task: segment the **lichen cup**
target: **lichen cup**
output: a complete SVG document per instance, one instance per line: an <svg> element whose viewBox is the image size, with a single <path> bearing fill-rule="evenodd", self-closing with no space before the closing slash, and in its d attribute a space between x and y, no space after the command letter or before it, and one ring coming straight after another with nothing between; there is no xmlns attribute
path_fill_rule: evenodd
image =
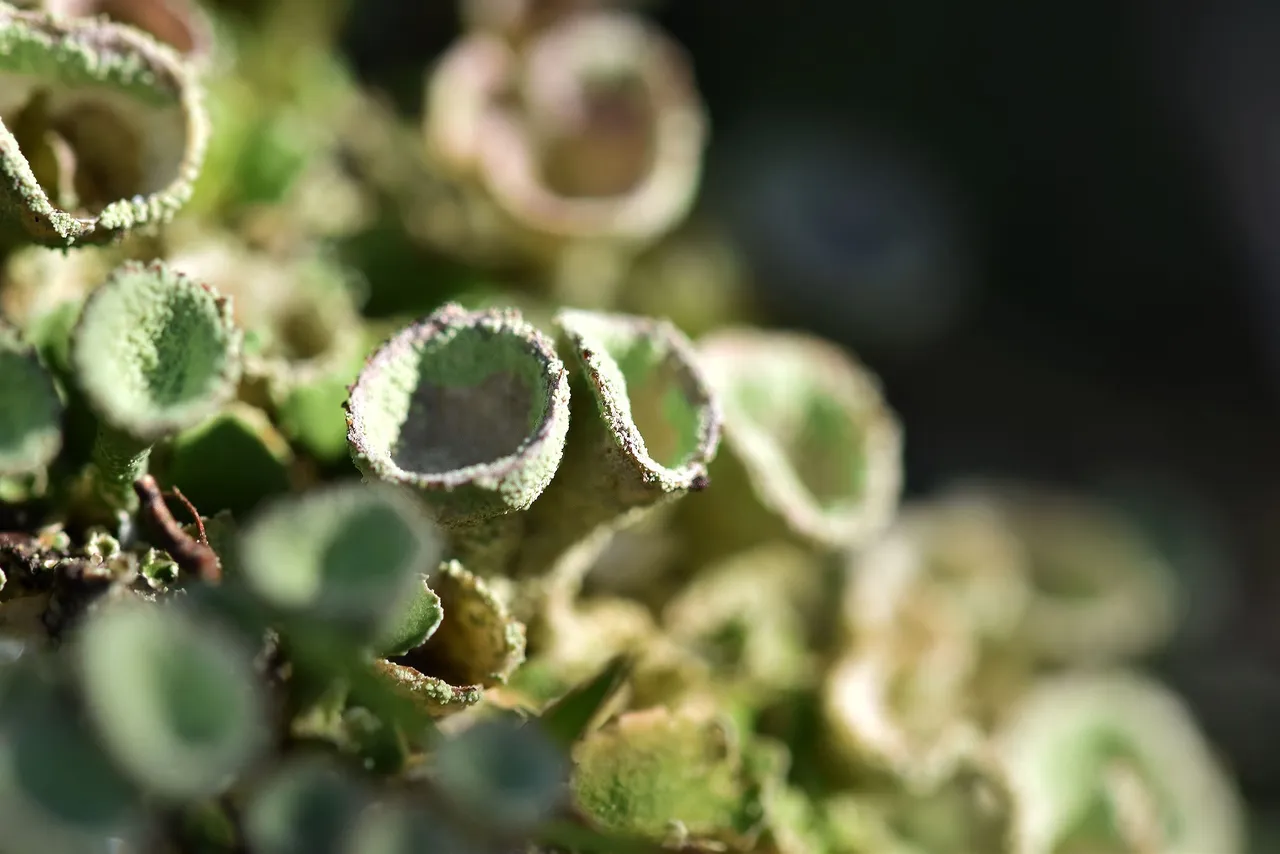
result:
<svg viewBox="0 0 1280 854"><path fill-rule="evenodd" d="M210 417L233 397L240 374L241 335L231 322L229 307L217 293L156 261L146 265L127 261L87 298L72 336L71 361L75 378L99 421L93 472L98 494L112 509L132 510L138 503L131 484L147 471L152 445Z"/></svg>
<svg viewBox="0 0 1280 854"><path fill-rule="evenodd" d="M805 334L741 328L716 332L698 341L699 362L723 407L725 448L709 471L715 487L703 501L687 502L692 559L696 560L779 536L800 541L820 550L838 551L861 547L885 529L896 513L902 481L902 435L896 416L883 398L877 379L852 356L835 344Z"/></svg>
<svg viewBox="0 0 1280 854"><path fill-rule="evenodd" d="M1180 699L1149 677L1114 671L1085 671L1047 678L1011 709L995 738L995 744L1009 771L1010 781L1025 806L1019 841L1025 851L1093 850L1152 851L1187 854L1209 851L1236 854L1245 851L1245 817L1240 794Z"/></svg>
<svg viewBox="0 0 1280 854"><path fill-rule="evenodd" d="M720 440L720 409L687 338L669 322L629 315L567 310L555 318L566 350L573 352L581 391L574 396L574 417L563 464L542 500L531 511L529 531L513 569L518 576L534 578L555 574L555 583L572 589L614 532L650 509L703 488Z"/></svg>
<svg viewBox="0 0 1280 854"><path fill-rule="evenodd" d="M416 490L449 536L454 553L475 573L485 575L501 570L519 540L524 512L544 490L560 464L569 423L569 386L566 371L551 342L515 311L494 310L471 312L451 303L397 333L369 358L347 399L348 439L354 462L367 479L398 484Z"/></svg>
<svg viewBox="0 0 1280 854"><path fill-rule="evenodd" d="M499 35L478 30L460 41L436 64L428 80L425 137L433 161L486 204L488 218L497 220L511 254L558 268L584 260L606 261L600 253L628 255L668 232L688 213L700 182L707 123L687 57L666 35L635 15L597 8L555 19L514 46Z"/></svg>
<svg viewBox="0 0 1280 854"><path fill-rule="evenodd" d="M139 227L169 221L189 198L203 161L209 133L202 92L190 69L175 52L137 29L96 18L67 18L0 5L0 118L0 218L32 242L61 247L108 242Z"/></svg>

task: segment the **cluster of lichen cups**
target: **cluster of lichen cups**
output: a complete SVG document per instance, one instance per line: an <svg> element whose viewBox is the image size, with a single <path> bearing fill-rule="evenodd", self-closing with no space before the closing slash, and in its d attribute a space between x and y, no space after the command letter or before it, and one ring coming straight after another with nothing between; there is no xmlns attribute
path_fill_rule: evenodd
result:
<svg viewBox="0 0 1280 854"><path fill-rule="evenodd" d="M1125 668L1173 634L1179 605L1170 567L1124 518L1083 500L997 483L970 484L900 508L903 434L873 375L841 348L810 336L732 324L732 285L710 297L707 272L733 279L733 265L708 256L702 226L671 237L696 194L707 123L685 58L651 23L591 0L463 0L468 31L429 71L423 128L385 117L333 59L333 4L304 0L268 4L234 46L253 60L254 75L218 75L219 63L237 55L189 0L28 0L51 14L0 7L0 233L69 252L0 249L0 515L0 607L0 850L14 854L100 851L607 853L668 850L787 854L1243 854L1238 794L1183 707L1164 687ZM468 260L511 262L602 310L552 310L527 293L511 295L526 311L447 301L413 268L392 275L426 315L410 322L367 319L331 244L396 220L416 250L421 237ZM439 211L416 194L443 180L453 209ZM639 316L626 306L672 307L682 324ZM155 233L191 200L195 217Z"/></svg>

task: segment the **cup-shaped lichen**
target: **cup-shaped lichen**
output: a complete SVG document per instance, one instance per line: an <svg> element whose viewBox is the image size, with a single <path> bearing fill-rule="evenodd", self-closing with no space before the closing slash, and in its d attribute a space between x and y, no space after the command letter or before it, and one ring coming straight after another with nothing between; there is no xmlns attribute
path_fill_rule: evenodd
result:
<svg viewBox="0 0 1280 854"><path fill-rule="evenodd" d="M146 33L175 50L186 59L201 64L207 62L213 46L213 28L206 12L196 0L43 0L42 6L45 10L62 17L81 18L95 18L103 16L111 21L129 26Z"/></svg>
<svg viewBox="0 0 1280 854"><path fill-rule="evenodd" d="M350 449L356 464L366 478L410 486L418 491L443 526L453 531L455 551L466 553L465 541L486 539L507 540L511 530L505 521L492 527L483 523L526 510L548 485L561 461L569 419L568 376L550 341L514 311L468 311L452 303L396 334L371 356L352 389L347 405ZM485 571L479 561L467 563L475 572ZM505 549L486 541L483 547Z"/></svg>
<svg viewBox="0 0 1280 854"><path fill-rule="evenodd" d="M435 619L430 609L417 607L423 596L422 579L435 568L440 553L433 526L412 500L395 489L351 483L281 500L263 509L243 531L239 546L239 571L245 584L262 601L285 617L316 627L336 629L362 645L383 643L398 634L413 632L402 625L415 615L428 622Z"/></svg>
<svg viewBox="0 0 1280 854"><path fill-rule="evenodd" d="M707 541L731 542L774 531L791 535L825 548L849 548L865 543L885 528L896 510L901 486L902 435L895 416L883 399L876 379L844 350L828 342L800 334L739 329L717 332L699 342L700 360L723 408L726 449L711 470L711 478L722 486L705 501L689 504L707 511L697 519Z"/></svg>
<svg viewBox="0 0 1280 854"><path fill-rule="evenodd" d="M199 87L178 55L138 29L96 18L66 18L0 5L0 182L0 212L34 241L54 246L107 242L134 228L169 220L188 199L203 160L209 130Z"/></svg>
<svg viewBox="0 0 1280 854"><path fill-rule="evenodd" d="M63 406L53 379L30 346L21 339L18 332L0 320L0 478L16 475L37 474L54 459L62 446L61 425Z"/></svg>
<svg viewBox="0 0 1280 854"><path fill-rule="evenodd" d="M443 797L477 821L509 834L525 833L549 816L565 799L569 757L533 722L517 722L504 718L480 721L438 745L432 759L432 774Z"/></svg>
<svg viewBox="0 0 1280 854"><path fill-rule="evenodd" d="M1040 658L1053 662L1097 663L1135 657L1164 644L1175 629L1180 594L1173 569L1137 526L1116 510L1085 498L1026 486L993 483L974 487L976 493L984 495L1002 512L1026 553L1026 572L1032 588L1021 633L1030 649Z"/></svg>
<svg viewBox="0 0 1280 854"><path fill-rule="evenodd" d="M1095 850L1189 854L1209 851L1236 854L1244 851L1244 815L1238 792L1179 698L1158 684L1138 675L1114 673L1081 673L1053 678L1037 687L1012 711L996 740L1025 808L1021 851Z"/></svg>
<svg viewBox="0 0 1280 854"><path fill-rule="evenodd" d="M537 32L518 51L493 34L477 33L458 43L442 60L429 82L426 134L431 148L449 168L474 175L483 192L514 226L513 237L535 252L559 248L565 240L607 240L632 245L646 244L673 227L688 211L699 183L706 122L687 59L675 43L634 15L599 10L568 16Z"/></svg>
<svg viewBox="0 0 1280 854"><path fill-rule="evenodd" d="M564 463L543 500L533 508L528 533L516 566L521 575L539 575L561 558L570 547L627 514L701 489L707 482L707 468L716 453L720 438L720 411L686 337L670 323L636 316L564 310L555 320L580 370L586 393L575 396L575 413ZM565 572L572 576L584 567Z"/></svg>
<svg viewBox="0 0 1280 854"><path fill-rule="evenodd" d="M102 494L113 505L129 506L136 501L131 486L145 472L153 443L202 422L233 396L240 371L240 335L231 322L229 308L219 294L156 261L146 266L131 261L118 268L86 301L71 341L71 362L77 381L101 424L93 457Z"/></svg>
<svg viewBox="0 0 1280 854"><path fill-rule="evenodd" d="M102 751L92 730L80 720L69 692L45 671L44 662L26 660L4 667L8 671L0 688L0 822L6 852L87 852L103 850L104 840L113 837L128 841L141 829L138 793Z"/></svg>
<svg viewBox="0 0 1280 854"><path fill-rule="evenodd" d="M122 599L95 610L82 626L77 649L80 682L89 716L110 755L139 785L158 796L178 800L208 796L226 789L268 743L266 707L252 660L253 650L230 630L172 605L158 605Z"/></svg>
<svg viewBox="0 0 1280 854"><path fill-rule="evenodd" d="M330 761L314 756L308 756L285 764L275 770L253 793L244 813L244 832L252 850L258 854L345 854L342 844L343 838L367 804L370 795L355 780L346 776Z"/></svg>

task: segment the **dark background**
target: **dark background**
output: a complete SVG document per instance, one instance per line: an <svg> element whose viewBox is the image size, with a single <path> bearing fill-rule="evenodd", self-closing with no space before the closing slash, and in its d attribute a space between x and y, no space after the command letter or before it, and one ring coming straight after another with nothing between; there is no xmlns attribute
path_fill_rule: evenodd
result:
<svg viewBox="0 0 1280 854"><path fill-rule="evenodd" d="M1154 666L1189 697L1210 735L1228 755L1255 807L1280 806L1280 608L1280 345L1280 3L1257 0L1090 0L1031 4L1021 0L804 0L670 0L652 13L691 53L714 126L701 213L729 224L752 264L756 292L772 323L810 328L848 344L877 372L907 428L909 493L926 494L960 476L1009 476L1098 491L1136 508L1194 584L1186 636ZM417 110L424 66L456 33L453 3L359 0L348 25L347 47L358 69Z"/></svg>

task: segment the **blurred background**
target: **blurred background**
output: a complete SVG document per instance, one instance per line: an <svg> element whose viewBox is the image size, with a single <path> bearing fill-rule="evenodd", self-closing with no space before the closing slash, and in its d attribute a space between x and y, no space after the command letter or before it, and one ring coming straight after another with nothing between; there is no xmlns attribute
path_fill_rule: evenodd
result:
<svg viewBox="0 0 1280 854"><path fill-rule="evenodd" d="M811 329L850 346L880 377L907 430L908 496L926 495L960 478L1012 477L1092 492L1131 511L1192 586L1181 638L1150 665L1187 697L1260 813L1280 809L1280 593L1274 568L1280 563L1280 94L1280 5L1266 0L1140 0L1033 5L1009 0L854 2L845 0L673 0L649 4L649 13L689 50L713 126L697 216L723 224L746 265L751 299L767 324ZM345 25L344 46L360 76L411 117L421 111L422 68L454 40L460 28L454 3L359 0Z"/></svg>

